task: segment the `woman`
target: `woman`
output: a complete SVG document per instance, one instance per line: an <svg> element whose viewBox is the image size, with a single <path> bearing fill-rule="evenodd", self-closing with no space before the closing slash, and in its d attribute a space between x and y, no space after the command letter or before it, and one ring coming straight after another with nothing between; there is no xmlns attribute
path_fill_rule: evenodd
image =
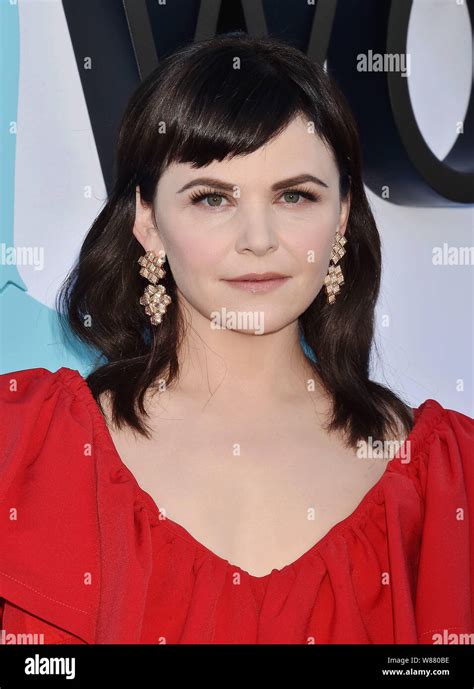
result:
<svg viewBox="0 0 474 689"><path fill-rule="evenodd" d="M187 46L168 58L144 81L129 102L119 133L115 187L84 241L78 263L59 294L58 309L75 333L103 357L87 379L67 367L54 372L39 368L1 375L3 452L1 491L0 594L4 602L3 627L8 634L42 633L45 643L436 643L439 634L473 633L472 512L474 508L473 419L429 399L413 410L388 388L369 380L369 360L381 268L379 236L363 187L358 129L343 97L322 69L297 50L274 39L259 40L240 35L227 35Z"/></svg>

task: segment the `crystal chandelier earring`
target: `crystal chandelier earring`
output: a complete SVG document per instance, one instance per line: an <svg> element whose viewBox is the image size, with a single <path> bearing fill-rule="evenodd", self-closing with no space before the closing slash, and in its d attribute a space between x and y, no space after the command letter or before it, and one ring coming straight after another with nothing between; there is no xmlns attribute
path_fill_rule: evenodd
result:
<svg viewBox="0 0 474 689"><path fill-rule="evenodd" d="M147 285L139 303L145 306L145 313L150 316L151 325L156 325L160 324L169 304L171 303L171 299L167 293L164 286L157 284L159 279L165 276L166 272L161 267L167 258L162 250L158 257L154 251L147 251L145 255L141 256L137 261L142 267L138 273L150 281L151 284Z"/></svg>
<svg viewBox="0 0 474 689"><path fill-rule="evenodd" d="M336 265L346 252L344 246L347 242L346 238L337 232L333 246L330 261L332 261L334 265L330 265L324 281L327 297L327 303L332 304L336 301L336 296L340 291L340 285L344 283L344 277L340 265Z"/></svg>

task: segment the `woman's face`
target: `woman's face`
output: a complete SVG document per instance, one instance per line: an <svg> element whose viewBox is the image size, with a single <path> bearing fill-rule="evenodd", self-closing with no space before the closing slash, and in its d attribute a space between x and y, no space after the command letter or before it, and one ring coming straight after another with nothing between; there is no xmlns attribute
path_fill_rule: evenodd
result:
<svg viewBox="0 0 474 689"><path fill-rule="evenodd" d="M309 130L304 120L297 118L280 135L254 153L221 162L213 162L205 168L192 168L191 164L173 164L166 169L158 183L154 209L158 232L147 230L153 222L148 209L137 202L137 220L133 231L145 250L164 251L178 288L179 297L211 323L216 323L217 312L227 328L250 333L274 332L297 320L315 298L323 285L336 232L344 234L349 211L348 202L340 203L338 170L331 154L319 137ZM278 282L231 284L230 280L250 273L277 273L288 277ZM308 178L292 182L289 178ZM197 181L212 178L213 182Z"/></svg>

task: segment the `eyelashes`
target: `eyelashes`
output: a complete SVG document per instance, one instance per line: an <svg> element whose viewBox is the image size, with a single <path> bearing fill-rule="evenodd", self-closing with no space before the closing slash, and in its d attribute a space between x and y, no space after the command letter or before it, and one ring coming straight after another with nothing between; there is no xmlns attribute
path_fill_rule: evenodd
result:
<svg viewBox="0 0 474 689"><path fill-rule="evenodd" d="M232 197L212 189L205 189L200 191L191 193L190 197L192 204L197 204L202 200L209 197L218 197L223 198L229 201L232 201ZM320 200L320 196L309 188L304 188L302 189L289 189L282 192L280 196L291 194L301 196L311 202L316 202ZM292 206L290 205L296 206L303 205L297 202L295 203L288 203L287 205ZM208 208L219 208L223 206L208 206Z"/></svg>

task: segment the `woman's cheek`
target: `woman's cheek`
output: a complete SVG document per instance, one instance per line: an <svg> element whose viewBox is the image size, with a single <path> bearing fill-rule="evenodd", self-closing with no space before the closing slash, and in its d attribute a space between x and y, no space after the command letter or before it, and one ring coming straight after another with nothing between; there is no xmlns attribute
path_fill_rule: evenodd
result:
<svg viewBox="0 0 474 689"><path fill-rule="evenodd" d="M195 285L203 279L208 280L216 273L219 265L219 259L214 253L209 250L209 245L206 243L189 240L185 246L178 246L170 247L169 258L169 265L171 266L176 282L183 284Z"/></svg>

